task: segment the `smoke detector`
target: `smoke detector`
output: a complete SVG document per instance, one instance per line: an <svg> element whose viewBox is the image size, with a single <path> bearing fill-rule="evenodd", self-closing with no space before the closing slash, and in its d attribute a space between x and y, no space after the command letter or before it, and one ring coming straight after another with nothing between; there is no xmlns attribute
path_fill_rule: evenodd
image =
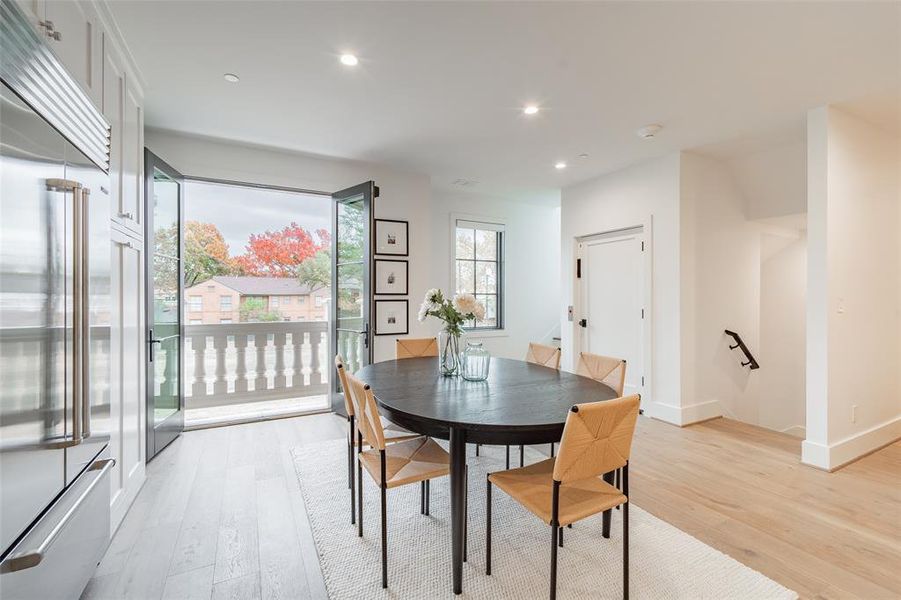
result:
<svg viewBox="0 0 901 600"><path fill-rule="evenodd" d="M649 124L637 130L636 133L640 138L645 139L650 139L655 137L658 132L662 130L662 126L659 124Z"/></svg>
<svg viewBox="0 0 901 600"><path fill-rule="evenodd" d="M478 185L478 181L463 178L459 178L452 181L451 184L452 185L460 187L472 187Z"/></svg>

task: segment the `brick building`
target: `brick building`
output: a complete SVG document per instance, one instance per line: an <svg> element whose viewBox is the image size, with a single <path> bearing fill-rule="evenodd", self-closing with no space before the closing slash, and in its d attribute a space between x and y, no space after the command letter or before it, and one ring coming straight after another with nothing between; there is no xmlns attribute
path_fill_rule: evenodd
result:
<svg viewBox="0 0 901 600"><path fill-rule="evenodd" d="M326 287L312 289L293 278L217 276L186 289L186 318L189 325L203 324L236 323L240 321L240 306L249 299L255 298L261 301L265 311L279 313L284 321L327 321L330 290Z"/></svg>

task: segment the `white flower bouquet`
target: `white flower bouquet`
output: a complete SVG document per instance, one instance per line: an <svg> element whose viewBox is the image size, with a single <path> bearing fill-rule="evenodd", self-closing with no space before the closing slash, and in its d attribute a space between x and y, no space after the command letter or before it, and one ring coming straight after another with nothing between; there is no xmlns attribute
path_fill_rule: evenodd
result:
<svg viewBox="0 0 901 600"><path fill-rule="evenodd" d="M436 317L445 323L439 338L439 370L442 375L450 376L458 374L460 358L459 354L460 338L463 333L463 326L467 321L482 320L485 316L485 306L471 294L465 293L456 295L452 300L445 297L440 289L429 289L419 310L418 320L422 323L428 316Z"/></svg>

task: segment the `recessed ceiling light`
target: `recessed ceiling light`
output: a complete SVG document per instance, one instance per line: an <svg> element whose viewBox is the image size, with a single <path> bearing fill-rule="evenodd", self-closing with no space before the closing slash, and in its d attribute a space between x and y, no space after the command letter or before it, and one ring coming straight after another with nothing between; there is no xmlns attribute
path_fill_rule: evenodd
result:
<svg viewBox="0 0 901 600"><path fill-rule="evenodd" d="M560 170L565 169L568 165L564 162L560 161L555 164L555 169Z"/></svg>
<svg viewBox="0 0 901 600"><path fill-rule="evenodd" d="M523 113L526 115L534 115L538 113L540 108L536 105L526 105L523 109Z"/></svg>
<svg viewBox="0 0 901 600"><path fill-rule="evenodd" d="M645 126L636 131L636 133L640 138L645 139L651 139L655 137L662 129L662 125L654 123Z"/></svg>
<svg viewBox="0 0 901 600"><path fill-rule="evenodd" d="M355 66L359 63L358 59L355 55L347 53L348 54L342 54L340 58L341 63L347 66Z"/></svg>
<svg viewBox="0 0 901 600"><path fill-rule="evenodd" d="M230 73L225 73L223 77L228 82L232 83L236 83L240 81L240 79L236 74Z"/></svg>

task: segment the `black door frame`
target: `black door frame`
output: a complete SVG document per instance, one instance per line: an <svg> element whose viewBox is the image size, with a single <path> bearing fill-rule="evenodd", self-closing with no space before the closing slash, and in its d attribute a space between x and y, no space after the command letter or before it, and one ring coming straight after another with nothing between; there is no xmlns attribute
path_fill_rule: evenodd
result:
<svg viewBox="0 0 901 600"><path fill-rule="evenodd" d="M144 198L145 238L145 341L146 345L145 374L146 387L145 394L146 422L146 458L148 462L164 448L178 437L184 429L185 387L183 368L184 358L184 271L184 194L185 180L184 176L145 147L144 155L145 167ZM154 255L153 189L155 171L160 171L177 183L179 187L178 212L178 316L179 320L178 331L179 336L177 369L178 387L178 410L158 425L155 423L153 384L154 378L154 367L151 357L155 350L153 346L155 342L152 334L154 311L153 285L154 269L153 261Z"/></svg>
<svg viewBox="0 0 901 600"><path fill-rule="evenodd" d="M372 259L372 234L374 227L374 201L379 195L379 189L372 180L332 193L332 205L331 282L331 315L329 345L329 357L335 357L338 347L338 276L337 272L338 256L338 209L340 204L357 199L362 196L364 217L363 264L363 294L365 298L363 321L364 331L364 344L367 350L365 358L368 363L372 361L373 353L372 317L373 313L373 298L371 282ZM331 407L333 411L347 417L338 377L333 377L330 396Z"/></svg>

